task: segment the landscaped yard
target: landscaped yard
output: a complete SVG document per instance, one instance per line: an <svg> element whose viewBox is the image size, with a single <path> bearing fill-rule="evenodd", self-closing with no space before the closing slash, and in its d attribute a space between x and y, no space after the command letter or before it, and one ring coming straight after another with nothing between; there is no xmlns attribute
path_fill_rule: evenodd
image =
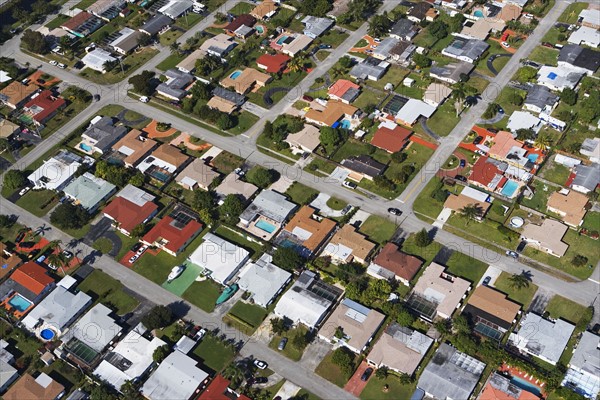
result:
<svg viewBox="0 0 600 400"><path fill-rule="evenodd" d="M386 379L379 379L373 376L369 381L360 395L360 399L365 400L389 400L410 399L416 387L415 383L406 384L402 384L399 378L390 373ZM385 391L383 387L387 385L387 389Z"/></svg>
<svg viewBox="0 0 600 400"><path fill-rule="evenodd" d="M534 209L543 213L547 213L547 202L550 195L555 191L559 190L559 186L552 186L538 180L534 180L530 187L532 187L534 191L534 196L530 199L522 198L521 204L527 207Z"/></svg>
<svg viewBox="0 0 600 400"><path fill-rule="evenodd" d="M311 202L317 196L319 192L312 188L297 182L294 182L288 189L285 193L290 199L293 202L300 205L305 205Z"/></svg>
<svg viewBox="0 0 600 400"><path fill-rule="evenodd" d="M95 270L76 288L90 295L94 299L115 310L118 315L122 315L132 311L139 305L139 301L126 292L122 283L113 278L104 272L99 270Z"/></svg>
<svg viewBox="0 0 600 400"><path fill-rule="evenodd" d="M557 66L558 50L552 49L543 46L539 46L533 49L529 57L529 60L537 62L543 65L548 65Z"/></svg>
<svg viewBox="0 0 600 400"><path fill-rule="evenodd" d="M454 128L460 119L456 114L456 110L451 99L445 101L427 121L427 126L435 133L441 136L447 136Z"/></svg>
<svg viewBox="0 0 600 400"><path fill-rule="evenodd" d="M53 191L44 189L40 190L31 190L19 199L16 203L19 206L25 209L31 213L39 217L42 217L48 213L58 202L59 198L57 194Z"/></svg>
<svg viewBox="0 0 600 400"><path fill-rule="evenodd" d="M570 174L570 169L564 165L554 162L548 162L541 171L540 176L545 179L561 186L565 185L566 182Z"/></svg>
<svg viewBox="0 0 600 400"><path fill-rule="evenodd" d="M591 231L600 231L600 212L590 211L588 211L585 216L583 222L582 227Z"/></svg>
<svg viewBox="0 0 600 400"><path fill-rule="evenodd" d="M490 46L487 51L487 55L479 60L476 65L476 70L484 74L489 76L493 76L492 72L488 69L487 65L487 61L490 56L497 54L509 54L500 44L499 42L492 40L487 40L486 43L488 43ZM502 67L504 66L500 63L494 65L495 68ZM504 58L509 58L507 57L501 57ZM498 72L500 71L498 68Z"/></svg>
<svg viewBox="0 0 600 400"><path fill-rule="evenodd" d="M570 24L575 24L581 11L582 11L588 8L589 4L584 2L580 3L574 3L569 5L561 15L558 19L558 21Z"/></svg>
<svg viewBox="0 0 600 400"><path fill-rule="evenodd" d="M346 374L340 367L333 363L332 359L333 351L330 351L327 355L317 367L315 371L317 374L331 382L340 387L344 387L347 381L351 378L352 374ZM348 352L355 358L354 353Z"/></svg>
<svg viewBox="0 0 600 400"><path fill-rule="evenodd" d="M570 322L577 324L584 315L586 311L586 307L583 306L559 295L555 295L549 302L547 306L545 311L548 312L550 317L556 319L561 318Z"/></svg>
<svg viewBox="0 0 600 400"><path fill-rule="evenodd" d="M397 228L394 223L384 218L377 215L371 215L362 224L359 229L359 231L368 237L372 241L382 244L390 239L394 234Z"/></svg>
<svg viewBox="0 0 600 400"><path fill-rule="evenodd" d="M226 151L223 151L212 160L213 166L221 173L226 175L230 173L237 168L242 166L244 161L241 157Z"/></svg>
<svg viewBox="0 0 600 400"><path fill-rule="evenodd" d="M232 360L235 354L234 350L232 347L225 344L216 338L210 335L206 335L201 341L199 345L194 349L193 353L201 359L204 365L218 373L220 371Z"/></svg>
<svg viewBox="0 0 600 400"><path fill-rule="evenodd" d="M262 322L267 315L267 310L259 306L244 302L240 300L231 308L227 315L223 316L223 321L248 335L252 335L254 331Z"/></svg>
<svg viewBox="0 0 600 400"><path fill-rule="evenodd" d="M287 357L295 361L299 361L302 357L305 348L300 348L294 345L293 338L297 335L305 335L308 333L308 329L302 325L299 325L285 332L281 335L275 335L269 344L269 347L281 353ZM287 337L288 341L283 351L280 351L277 349L280 341L283 337Z"/></svg>
<svg viewBox="0 0 600 400"><path fill-rule="evenodd" d="M510 279L512 275L505 272L502 272L495 282L494 285L495 288L507 294L508 298L522 305L523 309L527 309L533 298L539 286L529 282L529 286L524 288L518 288L512 287Z"/></svg>
<svg viewBox="0 0 600 400"><path fill-rule="evenodd" d="M188 56L185 54L179 55L181 54L175 53L170 55L166 58L166 59L159 63L156 68L162 71L166 71L173 68L178 64L184 59Z"/></svg>
<svg viewBox="0 0 600 400"><path fill-rule="evenodd" d="M215 234L239 246L244 248L249 251L253 259L257 259L263 253L264 249L262 244L247 240L245 237L246 233L240 232L243 235L241 235L222 225L215 230Z"/></svg>
<svg viewBox="0 0 600 400"><path fill-rule="evenodd" d="M131 73L136 70L142 65L155 56L158 52L158 50L147 48L128 56L122 61L123 73L120 66L118 65L110 71L103 74L97 71L87 68L80 72L80 75L93 82L101 84L112 84L120 81L126 78Z"/></svg>
<svg viewBox="0 0 600 400"><path fill-rule="evenodd" d="M216 301L220 294L221 287L213 281L209 279L202 281L194 281L183 294L183 298L196 306L207 312L211 312L214 310Z"/></svg>
<svg viewBox="0 0 600 400"><path fill-rule="evenodd" d="M516 247L518 238L516 233L509 234L499 228L502 224L485 217L481 222L469 219L465 217L458 212L454 212L448 220L444 228L445 230L449 226L459 229L456 231L448 229L452 232L478 243L482 240L494 244L508 248Z"/></svg>
<svg viewBox="0 0 600 400"><path fill-rule="evenodd" d="M474 283L478 282L488 268L488 264L460 252L454 251L446 263L449 273L466 279Z"/></svg>
<svg viewBox="0 0 600 400"><path fill-rule="evenodd" d="M327 206L328 206L334 210L341 210L348 205L345 201L339 199L334 197L332 197L326 202Z"/></svg>

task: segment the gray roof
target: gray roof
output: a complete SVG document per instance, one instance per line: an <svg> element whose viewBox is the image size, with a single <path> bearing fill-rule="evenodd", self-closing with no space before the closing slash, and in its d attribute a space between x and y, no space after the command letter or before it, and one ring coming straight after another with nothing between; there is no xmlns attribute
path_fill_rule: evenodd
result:
<svg viewBox="0 0 600 400"><path fill-rule="evenodd" d="M600 52L596 51L573 44L568 44L563 46L559 54L558 59L559 62L565 62L571 65L594 72L600 67Z"/></svg>
<svg viewBox="0 0 600 400"><path fill-rule="evenodd" d="M559 96L556 95L550 91L550 89L545 86L539 85L534 85L528 90L526 98L525 104L529 104L534 105L542 109L547 106L552 106L559 100Z"/></svg>
<svg viewBox="0 0 600 400"><path fill-rule="evenodd" d="M359 156L353 156L343 160L341 164L345 167L351 170L368 176L375 177L379 175L383 172L386 167L386 165L378 162L369 156L365 155L361 155Z"/></svg>
<svg viewBox="0 0 600 400"><path fill-rule="evenodd" d="M67 325L89 305L92 300L90 296L81 291L76 294L72 293L65 287L59 285L31 311L22 321L27 328L33 330L40 321L47 325L52 326L60 331L67 327Z"/></svg>
<svg viewBox="0 0 600 400"><path fill-rule="evenodd" d="M13 381L18 375L17 369L12 366L4 360L0 360L0 387L1 387L6 384Z"/></svg>
<svg viewBox="0 0 600 400"><path fill-rule="evenodd" d="M157 34L159 31L172 22L171 18L161 14L157 14L145 23L140 29L140 31L144 31L151 35Z"/></svg>
<svg viewBox="0 0 600 400"><path fill-rule="evenodd" d="M417 386L436 398L444 399L448 398L457 399L468 399L479 379L486 365L472 357L457 350L453 347L443 342L431 360L420 376Z"/></svg>
<svg viewBox="0 0 600 400"><path fill-rule="evenodd" d="M85 400L89 398L89 394L79 388L73 392L70 396L65 399L66 400Z"/></svg>
<svg viewBox="0 0 600 400"><path fill-rule="evenodd" d="M176 69L170 69L163 74L168 78L167 82L162 83L157 87L157 91L171 96L180 99L184 97L187 93L184 89L191 83L196 79L190 74L182 72Z"/></svg>
<svg viewBox="0 0 600 400"><path fill-rule="evenodd" d="M406 345L410 349L424 356L433 343L433 339L428 336L410 328L401 326L396 323L392 323L385 329L385 333L391 336L396 340Z"/></svg>
<svg viewBox="0 0 600 400"><path fill-rule="evenodd" d="M315 38L321 35L334 24L334 21L328 18L322 18L311 16L307 16L301 21L305 25L303 33L311 38Z"/></svg>
<svg viewBox="0 0 600 400"><path fill-rule="evenodd" d="M463 73L467 75L474 69L474 65L470 63L461 61L461 62L454 63L443 66L432 66L430 70L430 75L436 76L454 81L455 82L459 82Z"/></svg>
<svg viewBox="0 0 600 400"><path fill-rule="evenodd" d="M477 59L489 48L489 44L484 41L476 39L468 39L460 37L456 37L444 50L444 52L455 57L466 57L473 60Z"/></svg>
<svg viewBox="0 0 600 400"><path fill-rule="evenodd" d="M589 166L579 164L575 168L576 175L572 183L572 185L582 186L591 191L595 190L595 189L600 183L600 164L595 163Z"/></svg>
<svg viewBox="0 0 600 400"><path fill-rule="evenodd" d="M600 337L588 331L585 331L582 336L576 348L570 361L570 365L576 367L581 370L583 370L595 376L600 376L600 352L599 348L600 344Z"/></svg>
<svg viewBox="0 0 600 400"><path fill-rule="evenodd" d="M290 273L272 264L272 258L269 254L265 253L257 261L249 263L240 273L238 284L242 290L250 292L255 303L260 305L266 307L291 277Z"/></svg>
<svg viewBox="0 0 600 400"><path fill-rule="evenodd" d="M109 43L110 47L118 48L126 52L133 50L138 44L139 38L142 33L126 27L119 32L119 36L114 40Z"/></svg>
<svg viewBox="0 0 600 400"><path fill-rule="evenodd" d="M387 37L381 41L375 50L374 49L374 54L380 55L387 58L389 55L392 49L400 43L401 43L400 40L392 37Z"/></svg>
<svg viewBox="0 0 600 400"><path fill-rule="evenodd" d="M110 315L113 311L102 304L98 303L78 320L79 321L69 330L65 336L65 342L73 338L77 339L99 353L103 351L114 338L120 333L122 329Z"/></svg>
<svg viewBox="0 0 600 400"><path fill-rule="evenodd" d="M128 184L116 195L131 202L140 207L143 207L147 202L154 202L155 196L137 187L130 184Z"/></svg>
<svg viewBox="0 0 600 400"><path fill-rule="evenodd" d="M531 354L541 357L546 360L550 360L556 363L560 358L574 330L575 326L563 320L559 319L554 322L543 318L539 315L529 312L523 318L520 323L520 327L516 335L511 334L511 339L516 340L518 347L523 348Z"/></svg>
<svg viewBox="0 0 600 400"><path fill-rule="evenodd" d="M264 190L259 193L253 201L240 216L240 219L250 221L254 219L259 214L271 219L279 223L283 223L287 218L291 212L295 210L297 205L287 200L285 196L270 190Z"/></svg>
<svg viewBox="0 0 600 400"><path fill-rule="evenodd" d="M166 5L159 9L160 13L176 18L192 8L193 4L192 0L179 0L175 1L171 1Z"/></svg>
<svg viewBox="0 0 600 400"><path fill-rule="evenodd" d="M406 37L410 39L416 34L416 29L414 26L414 22L410 20L406 19L400 19L394 24L390 30L390 34L404 38Z"/></svg>
<svg viewBox="0 0 600 400"><path fill-rule="evenodd" d="M228 90L218 86L213 89L212 93L213 95L228 101L234 104L239 107L245 102L245 97L235 92Z"/></svg>
<svg viewBox="0 0 600 400"><path fill-rule="evenodd" d="M107 150L123 136L127 133L127 128L121 125L119 126L114 126L112 117L104 116L97 122L89 127L83 134L97 141L95 147L99 149L103 152Z"/></svg>
<svg viewBox="0 0 600 400"><path fill-rule="evenodd" d="M367 79L367 77L372 76L378 79L382 77L385 73L389 64L385 62L372 57L368 57L361 62L353 67L350 72L350 76L359 79Z"/></svg>
<svg viewBox="0 0 600 400"><path fill-rule="evenodd" d="M88 172L80 176L63 189L65 194L77 200L82 207L86 209L95 209L99 202L100 202L112 193L116 188L116 186L100 178L95 176Z"/></svg>

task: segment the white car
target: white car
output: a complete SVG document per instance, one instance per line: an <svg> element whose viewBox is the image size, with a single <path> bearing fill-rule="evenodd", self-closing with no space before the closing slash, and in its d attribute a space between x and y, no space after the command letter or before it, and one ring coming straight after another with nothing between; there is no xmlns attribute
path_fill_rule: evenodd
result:
<svg viewBox="0 0 600 400"><path fill-rule="evenodd" d="M132 264L139 258L139 254L138 256L137 254L133 256L128 260L130 264Z"/></svg>
<svg viewBox="0 0 600 400"><path fill-rule="evenodd" d="M137 256L141 256L148 248L148 245L143 245L136 253Z"/></svg>
<svg viewBox="0 0 600 400"><path fill-rule="evenodd" d="M54 60L51 60L49 63L54 66L58 65L58 62Z"/></svg>
<svg viewBox="0 0 600 400"><path fill-rule="evenodd" d="M268 364L265 362L261 360L257 360L256 358L253 363L257 368L263 370L267 368Z"/></svg>
<svg viewBox="0 0 600 400"><path fill-rule="evenodd" d="M352 189L356 189L357 187L357 185L353 182L347 181L343 181L342 185L347 188Z"/></svg>
<svg viewBox="0 0 600 400"><path fill-rule="evenodd" d="M30 189L30 187L28 186L24 188L20 191L19 192L19 196L22 196L27 193Z"/></svg>
<svg viewBox="0 0 600 400"><path fill-rule="evenodd" d="M58 68L65 69L66 67L66 65L62 63L60 63L56 66L58 66Z"/></svg>
<svg viewBox="0 0 600 400"><path fill-rule="evenodd" d="M149 102L149 98L147 96L143 96L138 99L143 103L147 103Z"/></svg>
<svg viewBox="0 0 600 400"><path fill-rule="evenodd" d="M375 43L381 43L381 39L379 38L375 38L373 39Z"/></svg>
<svg viewBox="0 0 600 400"><path fill-rule="evenodd" d="M510 48L510 44L506 42L501 42L501 45L506 48Z"/></svg>
<svg viewBox="0 0 600 400"><path fill-rule="evenodd" d="M61 47L62 46L58 46L53 49L52 50L53 53L58 53L62 50Z"/></svg>

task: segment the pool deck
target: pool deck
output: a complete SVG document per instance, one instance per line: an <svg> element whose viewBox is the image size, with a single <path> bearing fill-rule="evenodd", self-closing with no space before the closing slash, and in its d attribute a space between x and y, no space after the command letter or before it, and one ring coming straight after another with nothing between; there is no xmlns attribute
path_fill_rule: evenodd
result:
<svg viewBox="0 0 600 400"><path fill-rule="evenodd" d="M282 226L275 221L274 221L267 218L262 215L255 220L250 223L248 227L241 223L240 222L237 226L257 237L263 240L268 241L272 238L278 233ZM275 227L275 229L270 233L260 228L255 224L262 220Z"/></svg>
<svg viewBox="0 0 600 400"><path fill-rule="evenodd" d="M526 381L533 386L537 387L542 395L542 398L546 399L547 394L544 388L545 382L541 381L526 373L516 368L506 364L503 364L498 371L503 372L507 372L513 377L517 377Z"/></svg>

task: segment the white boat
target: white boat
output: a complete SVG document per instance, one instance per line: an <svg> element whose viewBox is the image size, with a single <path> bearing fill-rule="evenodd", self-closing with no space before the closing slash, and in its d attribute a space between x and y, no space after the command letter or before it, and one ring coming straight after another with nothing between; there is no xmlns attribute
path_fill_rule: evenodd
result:
<svg viewBox="0 0 600 400"><path fill-rule="evenodd" d="M183 266L177 266L173 268L168 276L168 280L166 281L170 282L174 280L182 274L185 269L185 267Z"/></svg>

